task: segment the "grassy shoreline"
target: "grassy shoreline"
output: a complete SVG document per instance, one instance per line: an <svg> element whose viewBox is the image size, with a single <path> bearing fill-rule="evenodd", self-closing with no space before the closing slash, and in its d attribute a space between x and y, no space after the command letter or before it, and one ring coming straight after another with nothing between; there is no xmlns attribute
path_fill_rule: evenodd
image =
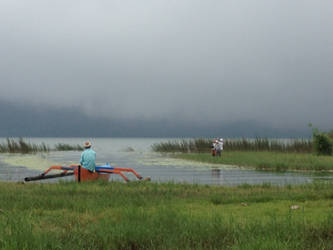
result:
<svg viewBox="0 0 333 250"><path fill-rule="evenodd" d="M125 184L120 182L102 183L82 183L38 184L21 184L0 182L0 248L7 249L205 249L331 249L333 242L333 185L321 183L308 185L280 187L266 185L256 186L244 185L237 187L229 187L198 185L144 183L140 182Z"/></svg>
<svg viewBox="0 0 333 250"><path fill-rule="evenodd" d="M258 170L283 171L289 171L293 170L302 171L333 171L333 156L319 156L311 154L272 152L250 152L234 151L232 152L223 152L221 157L213 157L208 153L191 153L169 154L169 156L180 159L195 161L214 164L219 164L236 165L247 168L254 168Z"/></svg>

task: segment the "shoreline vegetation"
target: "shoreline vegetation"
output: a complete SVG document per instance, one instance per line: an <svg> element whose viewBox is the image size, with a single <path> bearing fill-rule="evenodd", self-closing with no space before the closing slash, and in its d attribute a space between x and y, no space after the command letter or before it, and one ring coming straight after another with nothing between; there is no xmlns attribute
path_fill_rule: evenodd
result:
<svg viewBox="0 0 333 250"><path fill-rule="evenodd" d="M199 139L177 140L159 143L152 145L152 151L163 153L168 153L168 156L175 158L214 164L236 165L241 167L250 168L258 170L280 171L323 171L328 172L333 171L333 157L329 155L317 155L314 149L313 141L308 139L290 139L285 141L276 139L257 138L255 139L226 139L224 143L224 149L222 153L222 157L212 157L210 152L212 141L211 139Z"/></svg>
<svg viewBox="0 0 333 250"><path fill-rule="evenodd" d="M224 139L224 151L249 151L253 152L264 151L273 152L296 153L312 153L314 152L312 140L310 139L288 139L288 141L284 141L277 139L260 138L250 139L243 138L241 139ZM152 145L152 150L156 152L167 153L173 152L190 153L210 153L212 143L212 139L200 138L194 139L173 140L166 142L157 143Z"/></svg>
<svg viewBox="0 0 333 250"><path fill-rule="evenodd" d="M54 148L51 148L44 143L38 144L34 144L27 142L22 138L15 139L13 138L6 138L6 142L0 144L0 153L20 153L25 154L41 152L60 151L79 151L83 150L83 147L79 145L72 145L60 143L56 144Z"/></svg>
<svg viewBox="0 0 333 250"><path fill-rule="evenodd" d="M0 182L0 249L7 249L331 249L333 244L333 184L321 182L306 185L278 187L267 184L259 185L242 185L233 187L163 183L132 182L127 184L119 182L91 182L86 183L62 182L58 184L43 183L35 184L25 184Z"/></svg>
<svg viewBox="0 0 333 250"><path fill-rule="evenodd" d="M281 172L290 171L318 171L329 172L333 171L333 156L317 156L313 154L288 153L272 152L243 152L239 151L231 152L226 151L222 153L222 157L212 157L211 154L205 153L186 153L174 154L168 155L174 158L199 162L215 164L234 165L246 168L250 168L258 170L264 170Z"/></svg>

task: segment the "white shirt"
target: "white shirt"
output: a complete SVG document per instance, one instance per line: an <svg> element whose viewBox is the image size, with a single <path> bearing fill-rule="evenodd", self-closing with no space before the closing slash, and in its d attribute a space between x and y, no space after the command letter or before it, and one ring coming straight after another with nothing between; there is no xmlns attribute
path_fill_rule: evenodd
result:
<svg viewBox="0 0 333 250"><path fill-rule="evenodd" d="M220 141L216 143L216 146L215 146L217 150L223 150L223 142Z"/></svg>

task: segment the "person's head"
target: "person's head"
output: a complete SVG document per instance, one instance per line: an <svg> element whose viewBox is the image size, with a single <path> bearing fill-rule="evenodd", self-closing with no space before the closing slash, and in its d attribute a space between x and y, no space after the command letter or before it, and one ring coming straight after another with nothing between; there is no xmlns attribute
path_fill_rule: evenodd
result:
<svg viewBox="0 0 333 250"><path fill-rule="evenodd" d="M220 138L220 142L223 142L223 138Z"/></svg>
<svg viewBox="0 0 333 250"><path fill-rule="evenodd" d="M86 149L91 148L92 145L90 141L86 141L84 144L84 148Z"/></svg>

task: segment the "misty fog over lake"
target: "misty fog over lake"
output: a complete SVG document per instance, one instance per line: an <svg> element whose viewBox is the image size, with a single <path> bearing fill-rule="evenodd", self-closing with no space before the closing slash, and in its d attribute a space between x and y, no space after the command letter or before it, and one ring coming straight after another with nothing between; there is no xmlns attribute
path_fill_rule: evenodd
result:
<svg viewBox="0 0 333 250"><path fill-rule="evenodd" d="M137 2L128 0L118 1L57 1L33 0L28 2L4 0L0 4L0 85L1 119L0 136L167 136L211 136L215 134L236 137L248 136L289 137L304 137L311 133L307 127L309 122L322 129L331 129L333 118L331 114L332 100L333 36L331 30L333 23L333 1L312 1L263 0L252 2L243 0L231 1L208 0L160 1L146 0Z"/></svg>

